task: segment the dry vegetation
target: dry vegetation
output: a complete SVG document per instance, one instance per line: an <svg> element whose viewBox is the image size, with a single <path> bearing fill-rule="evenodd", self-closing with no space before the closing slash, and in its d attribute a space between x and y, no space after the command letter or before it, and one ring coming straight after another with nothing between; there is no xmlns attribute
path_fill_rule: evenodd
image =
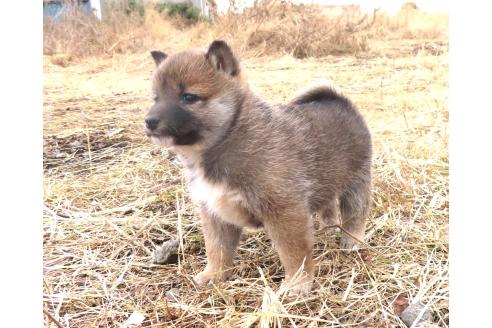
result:
<svg viewBox="0 0 492 328"><path fill-rule="evenodd" d="M248 12L241 16L229 15L211 23L199 22L191 26L182 26L148 9L144 18L128 17L117 22L71 21L65 37L53 25L45 30L44 84L44 310L64 327L118 327L135 311L145 315L144 326L163 327L271 327L404 327L394 306L402 296L411 301L420 301L431 309L436 326L448 327L448 109L447 20L444 16L408 11L392 18L381 14L361 20L357 17L324 22L311 6L294 13L287 4L282 15L267 5L253 10L273 14L275 19L267 20ZM314 255L318 260L314 292L307 298L294 301L285 299L278 291L283 272L277 254L263 232L250 232L245 235L236 256L237 269L232 281L203 290L196 289L191 280L192 276L203 269L205 262L203 239L177 163L162 149L149 143L142 131L142 120L151 101L149 79L154 65L148 54L148 49L159 48L169 51L205 45L214 37L224 37L239 48L252 89L273 103L285 101L307 83L322 79L331 79L351 98L365 116L374 138L374 187L373 208L367 229L367 245L359 252L348 254L338 251L336 231L319 228ZM152 265L152 249L169 239L181 240L180 260L177 265ZM334 25L334 32L315 36L313 46L307 40L320 23ZM173 287L181 291L176 298L165 294ZM83 29L94 30L94 34L81 33ZM295 29L300 32L298 40L292 33Z"/></svg>
<svg viewBox="0 0 492 328"><path fill-rule="evenodd" d="M72 11L65 11L57 23L45 17L44 26L44 53L51 56L53 63L65 66L71 62L81 58L95 55L112 56L119 53L140 53L144 49L155 47L171 50L180 49L189 45L204 46L217 38L223 39L232 45L237 52L248 57L266 55L281 55L288 54L296 58L317 57L348 54L353 55L364 53L372 48L371 43L375 40L402 39L414 39L441 40L447 38L447 14L431 14L412 9L403 9L394 17L378 11L368 14L363 14L354 9L341 11L333 8L299 5L273 0L264 0L240 14L230 12L221 16L195 21L173 18L159 13L150 5L146 7L144 16L137 10L128 12L120 7L108 11L103 22Z"/></svg>

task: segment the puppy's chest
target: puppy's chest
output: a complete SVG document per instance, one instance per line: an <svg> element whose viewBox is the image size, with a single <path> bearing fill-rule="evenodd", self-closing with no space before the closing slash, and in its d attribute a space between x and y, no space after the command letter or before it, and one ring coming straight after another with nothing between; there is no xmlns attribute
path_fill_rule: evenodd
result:
<svg viewBox="0 0 492 328"><path fill-rule="evenodd" d="M212 209L228 204L229 205L234 205L242 200L239 192L232 190L223 184L219 184L208 181L201 173L195 173L190 180L189 187L193 201L197 203L203 203Z"/></svg>
<svg viewBox="0 0 492 328"><path fill-rule="evenodd" d="M231 188L223 183L215 183L208 180L204 175L202 171L197 169L192 171L187 172L188 184L193 202L197 204L205 205L208 211L219 217L223 220L241 226L257 226L250 214L246 211L245 207L246 203L240 192Z"/></svg>

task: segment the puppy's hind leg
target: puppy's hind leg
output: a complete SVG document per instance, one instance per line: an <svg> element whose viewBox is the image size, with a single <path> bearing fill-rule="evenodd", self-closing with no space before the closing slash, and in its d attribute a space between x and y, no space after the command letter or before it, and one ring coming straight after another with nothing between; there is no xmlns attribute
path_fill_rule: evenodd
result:
<svg viewBox="0 0 492 328"><path fill-rule="evenodd" d="M264 226L267 233L273 242L278 253L282 264L285 270L285 278L283 285L288 287L290 294L306 296L312 287L314 276L314 271L312 254L314 239L312 222L307 214L302 211L290 210L284 209L284 213L278 216L264 221Z"/></svg>
<svg viewBox="0 0 492 328"><path fill-rule="evenodd" d="M319 212L320 217L323 223L328 226L333 226L340 225L341 223L338 213L339 213L338 208L337 197L331 197L326 204Z"/></svg>
<svg viewBox="0 0 492 328"><path fill-rule="evenodd" d="M363 241L365 233L366 220L369 213L370 205L371 190L370 179L364 178L356 178L350 185L348 189L344 191L340 197L340 207L342 222L342 235L340 243L340 248L348 250L354 250L358 248L359 244Z"/></svg>

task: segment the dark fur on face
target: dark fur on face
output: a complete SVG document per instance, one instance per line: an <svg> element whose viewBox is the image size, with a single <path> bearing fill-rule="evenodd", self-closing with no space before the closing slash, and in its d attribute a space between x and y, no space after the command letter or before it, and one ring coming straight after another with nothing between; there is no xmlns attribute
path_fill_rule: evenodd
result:
<svg viewBox="0 0 492 328"><path fill-rule="evenodd" d="M192 112L173 103L169 104L163 103L157 100L146 119L147 126L152 125L148 123L153 120L157 121L155 128L151 129L147 128L147 132L148 136L165 137L171 137L176 145L190 145L194 144L200 140L200 122L196 118Z"/></svg>
<svg viewBox="0 0 492 328"><path fill-rule="evenodd" d="M292 287L294 293L304 293L309 290L314 277L312 216L317 213L327 224L338 224L338 211L341 218L340 224L348 234L343 234L340 243L343 249L354 249L364 236L365 223L370 207L371 185L371 162L372 150L370 133L361 115L352 103L333 88L325 85L309 89L283 106L272 107L251 92L244 78L239 62L225 42L215 40L207 51L191 50L168 56L158 51L151 53L157 66L152 83L156 101L146 118L146 131L153 141L165 145L176 152L185 165L185 172L193 200L200 212L208 261L207 268L194 279L200 286L211 281L225 280L230 276L234 251L239 241L243 227L263 227L274 243L286 272L286 282L290 282L299 269L305 276Z"/></svg>

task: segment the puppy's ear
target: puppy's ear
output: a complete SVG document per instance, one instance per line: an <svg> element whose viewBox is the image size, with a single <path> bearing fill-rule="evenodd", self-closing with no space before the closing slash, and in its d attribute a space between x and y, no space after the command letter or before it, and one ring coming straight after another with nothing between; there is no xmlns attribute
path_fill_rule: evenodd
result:
<svg viewBox="0 0 492 328"><path fill-rule="evenodd" d="M164 53L164 52L156 50L152 51L151 50L151 55L155 62L155 63L157 67L161 62L167 58L167 54Z"/></svg>
<svg viewBox="0 0 492 328"><path fill-rule="evenodd" d="M211 63L212 66L216 69L232 76L236 76L240 73L240 68L238 60L234 56L232 51L228 45L224 41L220 40L214 40L211 44L206 55L207 60Z"/></svg>

